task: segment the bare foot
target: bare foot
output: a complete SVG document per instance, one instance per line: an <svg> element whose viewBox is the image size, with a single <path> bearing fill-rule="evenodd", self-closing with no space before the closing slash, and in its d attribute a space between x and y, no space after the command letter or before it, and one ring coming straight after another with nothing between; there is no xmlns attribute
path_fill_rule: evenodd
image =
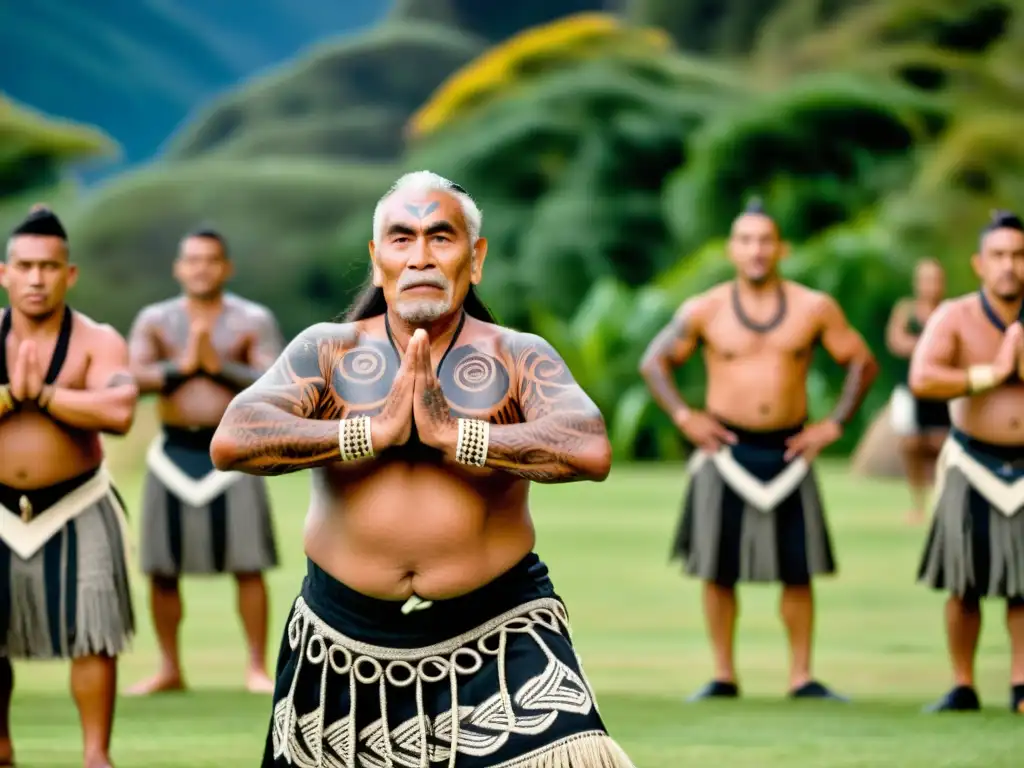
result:
<svg viewBox="0 0 1024 768"><path fill-rule="evenodd" d="M914 525L918 525L923 523L925 519L924 511L912 510L907 513L906 518L908 524Z"/></svg>
<svg viewBox="0 0 1024 768"><path fill-rule="evenodd" d="M154 676L138 683L125 693L129 696L144 696L159 693L185 690L185 685L180 673L168 673L160 672Z"/></svg>
<svg viewBox="0 0 1024 768"><path fill-rule="evenodd" d="M110 760L109 756L102 755L95 758L87 758L84 764L84 768L113 768L113 764Z"/></svg>
<svg viewBox="0 0 1024 768"><path fill-rule="evenodd" d="M263 670L251 670L247 673L246 680L246 689L251 693L268 694L272 694L275 688L275 684Z"/></svg>

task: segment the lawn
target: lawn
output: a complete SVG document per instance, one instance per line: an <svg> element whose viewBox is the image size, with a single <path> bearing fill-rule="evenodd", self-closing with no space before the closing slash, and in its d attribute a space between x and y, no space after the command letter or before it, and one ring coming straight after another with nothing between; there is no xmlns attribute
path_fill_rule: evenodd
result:
<svg viewBox="0 0 1024 768"><path fill-rule="evenodd" d="M1008 646L999 603L989 609L979 661L979 685L986 711L977 715L927 716L919 709L947 688L949 680L941 623L942 597L914 584L914 575L924 530L903 523L907 495L902 485L851 478L837 465L824 470L824 485L841 571L838 579L820 583L817 670L821 679L855 698L851 705L786 702L786 645L776 614L777 589L751 586L742 591L738 655L746 698L742 701L691 705L682 698L708 679L710 669L697 586L666 561L683 482L680 467L616 468L605 484L534 488L532 492L539 550L571 612L577 644L609 727L639 768L718 767L785 768L997 768L1021 765L1024 719L1008 713ZM269 699L239 692L244 660L231 583L224 579L186 581L183 650L192 691L144 700L120 699L113 752L119 768L249 767L258 765L269 714ZM15 742L21 768L62 768L80 765L78 721L66 690L66 667L61 664L18 664L13 716ZM272 651L304 567L300 538L309 482L301 476L272 481L283 563L270 577L273 604ZM122 687L154 670L155 654L144 583L136 578L135 589L140 625L135 650L121 661ZM140 497L140 476L122 472L118 479L130 504Z"/></svg>

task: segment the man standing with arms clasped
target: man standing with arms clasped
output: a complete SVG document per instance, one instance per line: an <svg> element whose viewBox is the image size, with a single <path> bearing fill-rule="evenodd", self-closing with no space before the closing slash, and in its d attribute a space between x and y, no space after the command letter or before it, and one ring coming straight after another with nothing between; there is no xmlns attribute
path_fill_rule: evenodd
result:
<svg viewBox="0 0 1024 768"><path fill-rule="evenodd" d="M974 683L974 663L981 627L981 598L998 596L1006 600L1006 621L1011 643L1010 708L1014 713L1024 712L1024 327L1024 222L1014 214L999 211L981 233L979 250L971 262L982 284L979 291L944 303L928 322L911 361L910 386L916 396L951 401L952 428L938 459L937 503L919 572L920 581L935 589L949 592L944 616L955 686L928 710L932 711L969 711L981 709Z"/></svg>
<svg viewBox="0 0 1024 768"><path fill-rule="evenodd" d="M672 555L684 561L687 572L704 580L704 607L715 660L715 678L692 698L736 698L740 693L733 656L737 603L735 588L738 582L782 582L781 613L791 648L790 697L841 699L811 675L814 608L811 578L836 572L832 546L812 464L814 457L840 437L844 426L855 414L877 373L877 364L866 345L831 297L780 277L776 269L784 251L777 224L754 202L733 223L727 249L737 269L736 279L687 300L648 347L640 369L656 401L697 449L689 464L690 481ZM814 347L819 343L848 373L839 404L826 420L808 425L806 384ZM707 411L697 411L681 401L672 372L687 361L702 345L707 369Z"/></svg>
<svg viewBox="0 0 1024 768"><path fill-rule="evenodd" d="M132 370L143 393L158 393L162 430L148 451L141 532L142 570L151 577L151 606L162 658L157 675L136 685L129 693L140 695L185 688L177 638L183 611L178 578L186 574L234 573L238 586L238 608L248 642L247 690L268 693L274 689L266 670L268 598L262 573L278 563L267 490L263 478L216 470L210 457L210 444L219 421L234 396L254 382L272 363L284 345L275 320L269 309L223 290L233 270L224 238L214 230L202 229L182 239L173 271L185 295L145 307L136 318L129 337Z"/></svg>
<svg viewBox="0 0 1024 768"><path fill-rule="evenodd" d="M287 623L277 669L277 685L263 765L408 765L457 768L632 768L632 763L607 733L570 638L567 612L534 548L535 536L528 501L531 482L603 481L610 469L611 452L601 414L547 341L496 325L472 288L480 281L487 247L478 207L462 188L428 171L403 176L377 204L370 247L373 280L344 323L315 325L296 337L269 372L228 407L211 448L217 467L267 476L315 469L306 529L307 575Z"/></svg>
<svg viewBox="0 0 1024 768"><path fill-rule="evenodd" d="M108 768L116 697L117 659L132 639L134 624L126 552L127 539L123 508L104 465L101 433L123 435L131 428L138 391L129 372L126 341L113 329L70 309L64 297L77 278L77 268L69 262L67 235L56 215L39 205L10 235L0 279L11 303L0 319L0 652L0 766L15 762L8 721L14 680L11 659L71 659L71 690L81 718L85 768Z"/></svg>

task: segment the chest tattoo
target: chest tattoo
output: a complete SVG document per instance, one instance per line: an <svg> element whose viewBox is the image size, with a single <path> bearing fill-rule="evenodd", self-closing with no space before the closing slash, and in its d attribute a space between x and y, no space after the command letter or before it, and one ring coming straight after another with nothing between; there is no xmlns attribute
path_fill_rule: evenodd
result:
<svg viewBox="0 0 1024 768"><path fill-rule="evenodd" d="M225 358L231 360L242 360L245 342L250 331L250 324L244 311L236 306L226 305L221 313L213 322L210 336L214 349ZM158 338L166 348L168 357L180 354L188 347L191 332L191 319L183 304L172 304L162 311L157 324L158 330Z"/></svg>
<svg viewBox="0 0 1024 768"><path fill-rule="evenodd" d="M468 344L453 348L444 358L437 375L446 401L454 417L483 418L497 424L519 423L523 418L512 391L512 376L506 364L498 358ZM332 397L348 416L378 414L383 408L401 364L397 354L386 340L364 339L358 346L344 352L333 368L331 380ZM328 417L339 409L322 409L322 417Z"/></svg>
<svg viewBox="0 0 1024 768"><path fill-rule="evenodd" d="M332 385L337 397L360 413L368 413L382 406L391 389L400 364L396 355L387 342L369 339L356 347L346 351L334 368L332 375Z"/></svg>
<svg viewBox="0 0 1024 768"><path fill-rule="evenodd" d="M470 343L452 350L443 363L438 377L444 394L456 416L475 418L485 418L497 424L517 423L522 419L512 391L512 378L506 365L498 358L480 350Z"/></svg>

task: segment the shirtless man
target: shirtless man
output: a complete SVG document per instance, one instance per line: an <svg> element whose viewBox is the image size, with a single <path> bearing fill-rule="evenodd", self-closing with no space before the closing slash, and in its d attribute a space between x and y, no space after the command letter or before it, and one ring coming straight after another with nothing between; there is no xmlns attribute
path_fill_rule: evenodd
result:
<svg viewBox="0 0 1024 768"><path fill-rule="evenodd" d="M740 695L733 657L737 582L782 582L781 613L791 648L790 696L802 698L840 698L811 676L814 607L811 578L836 572L832 546L811 462L826 447L836 441L862 401L878 371L874 357L833 298L780 277L776 269L784 250L776 223L755 203L734 221L727 249L737 271L737 278L688 300L647 348L640 370L658 404L696 448L688 467L691 477L672 557L684 560L687 572L704 580L704 606L715 662L715 678L690 700ZM806 384L814 347L819 343L848 373L839 404L827 419L809 425ZM702 344L707 371L706 412L684 404L675 386L673 370L686 362Z"/></svg>
<svg viewBox="0 0 1024 768"><path fill-rule="evenodd" d="M274 686L266 671L268 596L262 573L278 563L269 501L264 479L215 469L210 457L210 445L215 429L232 398L254 382L271 365L284 346L277 324L269 309L223 290L233 270L224 238L213 230L199 230L182 239L173 269L184 295L144 307L136 318L129 339L132 370L143 393L158 393L161 430L148 451L141 528L141 566L151 581L151 608L162 657L157 675L138 684L129 692L135 696L185 688L177 639L183 611L178 578L185 574L233 574L237 582L238 608L248 643L247 690L269 694Z"/></svg>
<svg viewBox="0 0 1024 768"><path fill-rule="evenodd" d="M601 413L576 382L555 350L540 338L497 326L472 289L481 279L487 243L480 235L481 212L462 188L426 170L402 176L376 206L371 244L372 282L344 323L315 325L296 337L268 374L236 398L225 414L211 448L217 467L270 476L314 468L312 497L305 527L306 577L287 624L277 668L277 689L262 766L386 764L447 765L459 768L565 766L632 767L628 758L608 735L570 640L566 612L534 547L535 536L528 505L530 482L602 481L610 470L611 453Z"/></svg>
<svg viewBox="0 0 1024 768"><path fill-rule="evenodd" d="M71 691L79 711L84 737L85 768L105 768L111 765L110 746L116 695L117 656L127 647L135 630L125 549L127 541L123 507L105 469L100 433L124 435L132 424L138 391L129 373L126 341L114 330L74 311L65 302L66 291L76 282L77 268L70 263L66 232L55 214L38 205L10 236L0 278L10 302L0 321L0 460L0 765L14 765L9 716L14 678L10 659L71 659Z"/></svg>
<svg viewBox="0 0 1024 768"><path fill-rule="evenodd" d="M929 320L911 361L910 385L915 396L950 401L952 427L938 460L938 498L918 577L926 585L949 593L944 616L955 686L928 710L933 711L964 711L981 709L974 683L974 665L981 625L980 598L999 597L1007 599L1006 620L1011 642L1011 711L1024 713L1024 480L1024 311L1024 223L1018 216L999 212L981 234L979 251L971 261L981 283L980 291L945 302Z"/></svg>
<svg viewBox="0 0 1024 768"><path fill-rule="evenodd" d="M893 393L890 403L891 419L895 432L900 435L906 473L912 497L912 507L907 519L914 524L924 521L926 499L934 471L934 463L950 425L947 403L943 401L915 398L906 385L909 374L909 360L918 342L925 323L945 296L945 273L940 263L933 259L923 259L916 264L914 275L914 297L897 302L890 316L886 334L888 351L901 362L902 380Z"/></svg>

